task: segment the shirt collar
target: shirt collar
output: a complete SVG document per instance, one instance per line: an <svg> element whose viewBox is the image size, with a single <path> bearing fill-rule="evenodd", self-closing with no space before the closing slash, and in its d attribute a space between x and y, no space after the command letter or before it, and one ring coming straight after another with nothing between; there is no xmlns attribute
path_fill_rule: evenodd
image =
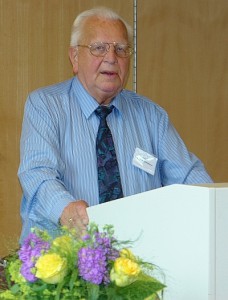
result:
<svg viewBox="0 0 228 300"><path fill-rule="evenodd" d="M99 105L95 99L88 93L79 80L76 75L73 81L73 82L72 86L78 102L81 108L87 119L90 117L90 116L96 109ZM121 100L121 91L112 101L110 104L111 104L121 113L123 110L123 104Z"/></svg>

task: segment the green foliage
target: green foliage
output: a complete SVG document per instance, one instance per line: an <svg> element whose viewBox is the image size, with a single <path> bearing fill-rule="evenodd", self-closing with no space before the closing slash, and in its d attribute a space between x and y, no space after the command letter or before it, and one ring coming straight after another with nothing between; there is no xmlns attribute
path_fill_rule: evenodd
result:
<svg viewBox="0 0 228 300"><path fill-rule="evenodd" d="M45 241L50 242L50 246L49 253L56 253L67 259L67 272L63 279L59 280L58 283L54 284L44 280L36 278L36 282L30 282L24 278L21 272L22 263L17 253L15 253L9 257L6 270L6 278L8 285L8 289L4 291L0 291L0 299L9 300L102 300L159 300L159 292L165 288L165 285L153 277L153 272L156 267L152 264L144 261L137 257L128 249L120 247L124 245L129 244L129 241L121 242L114 238L114 231L113 226L109 225L104 226L101 235L108 238L112 241L112 246L114 250L121 249L116 252L120 256L114 260L107 261L106 272L110 272L110 270L115 268L117 260L123 258L130 262L116 267L115 271L117 276L129 276L129 281L126 286L118 286L116 281L108 283L102 282L99 286L82 278L78 268L78 251L83 247L88 247L92 248L96 243L96 234L99 232L97 224L91 223L88 229L88 239L78 239L75 230L64 227L61 230L61 235L53 240L46 232L34 229L35 234ZM128 269L131 262L133 262L138 266L139 272L136 277L133 277L133 271ZM125 274L118 273L127 271ZM109 280L113 281L111 275ZM43 252L39 255L46 255ZM130 279L133 278L133 283Z"/></svg>

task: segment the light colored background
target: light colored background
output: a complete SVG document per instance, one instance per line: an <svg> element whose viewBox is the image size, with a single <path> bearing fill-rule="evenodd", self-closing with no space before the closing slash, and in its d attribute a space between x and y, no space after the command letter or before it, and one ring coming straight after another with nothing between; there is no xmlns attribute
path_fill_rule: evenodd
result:
<svg viewBox="0 0 228 300"><path fill-rule="evenodd" d="M205 164L209 172L216 182L228 182L228 116L228 0L137 0L137 39L138 43L137 60L137 89L138 93L148 96L167 110L172 121L191 151L200 157ZM6 254L9 248L13 247L21 229L19 211L21 192L17 177L17 172L19 161L19 143L24 105L27 95L31 90L66 79L72 76L71 67L68 58L68 49L71 26L77 14L86 9L99 5L105 5L114 9L133 25L133 0L26 0L0 0L0 133L0 256ZM126 88L132 88L132 73Z"/></svg>
<svg viewBox="0 0 228 300"><path fill-rule="evenodd" d="M133 252L145 261L149 261L160 267L161 272L157 274L167 287L164 293L164 300L227 300L228 290L227 280L228 276L228 240L223 237L227 235L228 219L228 184L217 186L213 184L205 186L173 185L109 202L88 208L89 218L102 228L106 224L114 224L115 234L121 241L133 240L132 248Z"/></svg>

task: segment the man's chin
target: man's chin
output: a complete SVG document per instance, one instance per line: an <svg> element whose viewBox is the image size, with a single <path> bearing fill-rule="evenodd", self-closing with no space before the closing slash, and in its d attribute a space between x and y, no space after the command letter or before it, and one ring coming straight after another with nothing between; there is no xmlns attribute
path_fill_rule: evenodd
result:
<svg viewBox="0 0 228 300"><path fill-rule="evenodd" d="M99 97L95 99L101 104L109 104L112 100L119 92L121 90L113 89L101 89L99 92Z"/></svg>
<svg viewBox="0 0 228 300"><path fill-rule="evenodd" d="M118 94L121 89L122 89L118 83L118 85L116 84L112 84L109 83L101 85L100 90L101 92L105 93L110 96L112 96L110 95L116 96L116 94Z"/></svg>

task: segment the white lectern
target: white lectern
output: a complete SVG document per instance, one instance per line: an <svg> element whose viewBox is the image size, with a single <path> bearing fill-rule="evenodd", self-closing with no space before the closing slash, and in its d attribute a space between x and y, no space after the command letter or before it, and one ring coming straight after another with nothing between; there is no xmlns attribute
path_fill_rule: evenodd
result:
<svg viewBox="0 0 228 300"><path fill-rule="evenodd" d="M228 300L228 183L218 185L198 186L176 185L170 186L131 196L88 208L89 219L101 226L108 224L113 224L115 229L116 237L123 240L135 240L133 248L134 253L160 267L165 275L164 281L167 286L164 296L164 300Z"/></svg>

